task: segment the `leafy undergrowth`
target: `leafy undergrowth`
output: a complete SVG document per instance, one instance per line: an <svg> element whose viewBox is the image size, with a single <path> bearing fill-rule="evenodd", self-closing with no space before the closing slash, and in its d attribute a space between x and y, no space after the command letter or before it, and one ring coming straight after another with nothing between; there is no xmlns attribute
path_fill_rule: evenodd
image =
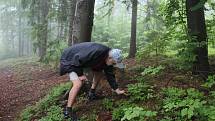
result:
<svg viewBox="0 0 215 121"><path fill-rule="evenodd" d="M99 99L91 102L87 101L86 95L79 95L76 107L75 108L81 121L215 121L215 93L214 89L215 85L215 76L213 75L209 76L207 82L203 82L201 78L194 76L192 76L190 72L185 72L174 69L165 65L160 65L158 66L150 66L146 67L142 66L137 66L126 70L126 74L129 75L129 79L128 79L122 83L127 85L125 85L128 92L128 96L118 96L107 92L100 95L105 95L105 97ZM36 119L40 121L63 121L62 111L63 105L59 103L59 99L64 91L70 87L66 84L53 89L52 93L51 93L43 99L35 106L27 108L22 114L20 121L28 121Z"/></svg>
<svg viewBox="0 0 215 121"><path fill-rule="evenodd" d="M40 121L56 121L63 120L63 117L59 100L62 94L66 92L65 91L69 89L71 84L69 83L65 83L53 88L49 93L49 94L42 99L34 106L30 106L25 109L20 116L19 121L29 121L38 119Z"/></svg>

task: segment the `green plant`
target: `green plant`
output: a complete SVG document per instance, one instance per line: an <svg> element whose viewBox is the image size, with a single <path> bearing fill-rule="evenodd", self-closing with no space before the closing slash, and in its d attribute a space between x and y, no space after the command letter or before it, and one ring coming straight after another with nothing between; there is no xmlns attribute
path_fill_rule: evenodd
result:
<svg viewBox="0 0 215 121"><path fill-rule="evenodd" d="M210 95L208 96L210 96L210 100L215 100L215 91L210 91Z"/></svg>
<svg viewBox="0 0 215 121"><path fill-rule="evenodd" d="M30 106L25 109L23 111L20 116L21 117L20 121L30 121L33 115L33 114L37 113L35 111L35 107L34 106Z"/></svg>
<svg viewBox="0 0 215 121"><path fill-rule="evenodd" d="M193 88L189 88L186 90L187 96L188 97L195 99L203 99L204 97L203 93L198 91L199 90L197 90Z"/></svg>
<svg viewBox="0 0 215 121"><path fill-rule="evenodd" d="M137 83L135 84L129 84L128 87L128 91L131 97L132 97L131 100L134 101L143 101L154 97L154 94L153 87L144 83Z"/></svg>
<svg viewBox="0 0 215 121"><path fill-rule="evenodd" d="M145 79L146 80L144 76L134 75L132 78L132 80L136 80L140 83L145 83Z"/></svg>
<svg viewBox="0 0 215 121"><path fill-rule="evenodd" d="M143 76L148 75L155 75L159 73L159 72L165 68L165 67L161 65L157 67L153 67L149 66L148 68L144 68L146 69L141 73Z"/></svg>
<svg viewBox="0 0 215 121"><path fill-rule="evenodd" d="M117 107L119 108L114 108L113 112L112 113L112 120L115 121L120 121L118 120L122 119L123 115L124 117L124 112L123 111L124 107Z"/></svg>
<svg viewBox="0 0 215 121"><path fill-rule="evenodd" d="M67 84L62 84L51 89L51 90L47 96L38 102L36 106L38 110L39 111L43 111L48 109L51 105L55 105L57 101L59 96L66 90L70 88L70 83L65 83Z"/></svg>
<svg viewBox="0 0 215 121"><path fill-rule="evenodd" d="M163 91L165 97L163 101L163 110L164 114L173 119L182 120L191 120L191 118L196 117L198 116L200 108L201 110L206 102L206 101L203 100L203 94L195 89L193 88L188 89L186 90L175 88L168 88Z"/></svg>
<svg viewBox="0 0 215 121"><path fill-rule="evenodd" d="M52 88L52 90L50 90L49 94L42 99L38 102L37 103L36 105L28 107L22 112L20 117L22 117L18 120L23 121L32 121L30 120L34 117L42 117L44 114L44 112L57 113L55 112L50 112L49 108L55 108L57 107L51 107L57 105L57 103L56 105L59 96L66 90L70 88L70 83L65 83L67 84L62 84L56 87ZM57 108L60 109L58 111L61 109Z"/></svg>
<svg viewBox="0 0 215 121"><path fill-rule="evenodd" d="M213 121L215 120L215 106L206 106L200 110L201 115L205 116L202 118L201 116L202 120Z"/></svg>
<svg viewBox="0 0 215 121"><path fill-rule="evenodd" d="M44 59L43 60L44 63L49 64L55 68L59 67L58 66L61 55L61 54L65 48L66 48L67 44L66 42L60 42L60 40L55 41L49 42L49 46L47 50L47 52Z"/></svg>
<svg viewBox="0 0 215 121"><path fill-rule="evenodd" d="M124 115L122 119L120 120L123 121L141 121L146 120L150 117L154 117L158 114L157 113L156 111L152 111L146 110L140 107L128 107L130 108L125 108L124 111Z"/></svg>
<svg viewBox="0 0 215 121"><path fill-rule="evenodd" d="M186 14L186 4L185 0L168 0L170 1L163 2L160 8L159 14L164 17L164 22L167 28L166 33L166 37L163 38L170 43L170 49L173 50L177 50L177 63L175 64L178 68L183 69L189 69L191 68L196 56L196 55L192 53L194 52L193 50L195 46L193 41L192 41L191 37L188 36L188 28L186 27L186 23L184 17L186 17L185 12Z"/></svg>
<svg viewBox="0 0 215 121"><path fill-rule="evenodd" d="M112 114L112 120L115 121L120 121L124 115L124 110L125 108L134 107L135 105L134 104L127 101L119 101L117 102L116 103L116 107L113 109Z"/></svg>
<svg viewBox="0 0 215 121"><path fill-rule="evenodd" d="M103 105L106 110L112 110L113 108L113 100L105 98L102 102Z"/></svg>
<svg viewBox="0 0 215 121"><path fill-rule="evenodd" d="M207 82L205 82L202 86L207 88L211 88L215 83L215 75L211 75L213 76L208 76Z"/></svg>
<svg viewBox="0 0 215 121"><path fill-rule="evenodd" d="M175 98L173 97L178 98L184 96L186 94L185 90L179 88L173 87L168 87L170 88L165 88L162 90L162 94L163 93L165 97L168 97Z"/></svg>
<svg viewBox="0 0 215 121"><path fill-rule="evenodd" d="M162 38L166 37L165 36L165 32L164 32L160 30L149 30L145 32L144 32L146 43L145 41L145 46L143 48L139 48L139 49L136 55L136 59L139 61L141 61L144 57L148 57L152 55L153 55L157 56L162 54L168 49L166 49L168 45L169 42Z"/></svg>
<svg viewBox="0 0 215 121"><path fill-rule="evenodd" d="M164 118L159 121L172 121L171 118L167 117L164 117Z"/></svg>
<svg viewBox="0 0 215 121"><path fill-rule="evenodd" d="M39 121L63 121L64 120L64 116L63 116L61 107L57 106L51 106L47 111L47 112L46 116L41 118Z"/></svg>

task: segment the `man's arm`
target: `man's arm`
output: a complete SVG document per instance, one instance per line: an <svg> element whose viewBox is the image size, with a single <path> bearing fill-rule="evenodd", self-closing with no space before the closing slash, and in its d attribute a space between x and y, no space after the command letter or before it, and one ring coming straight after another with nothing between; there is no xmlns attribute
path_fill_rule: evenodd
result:
<svg viewBox="0 0 215 121"><path fill-rule="evenodd" d="M113 66L107 66L104 70L107 80L109 83L112 89L114 90L118 89L118 85L116 81L115 75L113 71L114 67L113 69Z"/></svg>
<svg viewBox="0 0 215 121"><path fill-rule="evenodd" d="M115 74L113 72L113 66L108 66L108 67L104 69L105 74L109 83L111 87L114 91L115 92L119 95L124 94L125 94L125 91L124 90L120 90L118 87L118 85L116 81Z"/></svg>

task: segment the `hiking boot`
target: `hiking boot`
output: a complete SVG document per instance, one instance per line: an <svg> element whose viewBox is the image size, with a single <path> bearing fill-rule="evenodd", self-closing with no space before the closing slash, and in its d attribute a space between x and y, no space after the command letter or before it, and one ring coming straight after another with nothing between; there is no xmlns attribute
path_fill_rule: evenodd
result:
<svg viewBox="0 0 215 121"><path fill-rule="evenodd" d="M71 107L66 107L63 113L64 114L64 118L67 119L71 119L71 121L78 121L77 115L76 114L72 109Z"/></svg>
<svg viewBox="0 0 215 121"><path fill-rule="evenodd" d="M96 100L97 99L97 95L94 93L90 91L88 95L88 100L92 101L90 100Z"/></svg>

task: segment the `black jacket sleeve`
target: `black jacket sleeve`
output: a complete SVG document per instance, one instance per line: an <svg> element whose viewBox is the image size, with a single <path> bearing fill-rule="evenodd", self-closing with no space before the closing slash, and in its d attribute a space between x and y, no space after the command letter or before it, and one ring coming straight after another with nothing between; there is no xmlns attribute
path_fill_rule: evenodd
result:
<svg viewBox="0 0 215 121"><path fill-rule="evenodd" d="M116 81L115 75L113 71L113 66L107 66L104 70L107 80L109 83L112 89L116 90L118 87L118 85Z"/></svg>

